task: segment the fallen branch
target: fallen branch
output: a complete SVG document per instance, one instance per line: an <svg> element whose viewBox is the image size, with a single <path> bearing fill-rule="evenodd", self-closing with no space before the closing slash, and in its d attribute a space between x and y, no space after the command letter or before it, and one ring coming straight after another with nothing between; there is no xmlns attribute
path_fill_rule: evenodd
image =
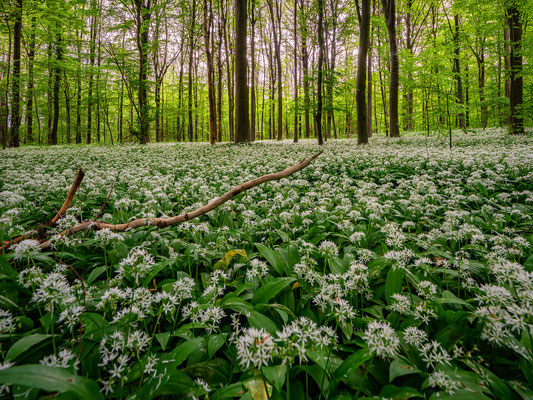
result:
<svg viewBox="0 0 533 400"><path fill-rule="evenodd" d="M85 174L82 168L80 168L68 194L61 208L51 220L50 222L51 226L54 226L60 218L64 217L65 213L69 209L75 195L77 191L81 184Z"/></svg>
<svg viewBox="0 0 533 400"><path fill-rule="evenodd" d="M241 184L235 187L216 199L205 205L191 212L167 218L143 218L120 224L111 224L89 220L73 226L56 235L55 240L60 239L71 234L81 231L92 229L99 230L104 229L108 229L112 231L121 232L145 226L153 226L161 228L181 223L196 218L209 212L215 209L242 192L267 182L284 178L306 167L323 152L320 152L282 171L264 175ZM47 248L52 244L52 240L48 240L40 244L42 248Z"/></svg>
<svg viewBox="0 0 533 400"><path fill-rule="evenodd" d="M24 240L29 239L40 236L44 236L44 232L46 228L52 227L56 225L58 220L64 216L66 212L70 207L72 203L74 197L77 191L81 184L85 174L82 168L80 168L77 173L77 175L62 206L59 211L56 211L56 215L50 220L48 224L38 226L35 230L24 234L9 240L4 241L2 245L2 249L4 252L12 246Z"/></svg>

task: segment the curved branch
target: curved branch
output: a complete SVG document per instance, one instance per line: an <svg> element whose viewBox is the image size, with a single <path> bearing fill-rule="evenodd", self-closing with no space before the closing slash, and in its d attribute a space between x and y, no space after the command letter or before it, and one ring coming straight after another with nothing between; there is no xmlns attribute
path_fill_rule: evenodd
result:
<svg viewBox="0 0 533 400"><path fill-rule="evenodd" d="M153 226L161 228L181 223L196 218L209 212L217 208L235 196L242 192L267 182L284 178L306 167L323 152L320 152L282 171L264 175L236 186L221 196L213 200L209 203L193 211L175 216L166 218L145 218L137 219L127 223L117 224L111 224L102 222L86 221L71 227L58 234L55 239L61 238L77 232L92 229L98 230L103 229L108 229L112 231L121 232L145 226ZM48 248L52 243L52 239L44 242L39 245L43 248Z"/></svg>

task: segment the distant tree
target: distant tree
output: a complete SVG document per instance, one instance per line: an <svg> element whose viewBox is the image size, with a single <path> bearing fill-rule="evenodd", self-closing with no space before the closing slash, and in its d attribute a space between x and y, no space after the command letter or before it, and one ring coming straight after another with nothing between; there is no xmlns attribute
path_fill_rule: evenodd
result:
<svg viewBox="0 0 533 400"><path fill-rule="evenodd" d="M247 43L247 0L235 0L235 143L246 142L250 141L249 126L249 101L248 78Z"/></svg>
<svg viewBox="0 0 533 400"><path fill-rule="evenodd" d="M381 0L384 12L388 34L390 58L390 70L389 93L389 106L390 128L390 137L400 137L399 128L398 97L399 89L399 64L397 40L396 27L396 0Z"/></svg>
<svg viewBox="0 0 533 400"><path fill-rule="evenodd" d="M505 7L505 11L507 22L509 29L509 46L510 52L509 56L510 64L510 121L509 134L524 134L523 105L522 48L522 14L517 0L506 0Z"/></svg>
<svg viewBox="0 0 533 400"><path fill-rule="evenodd" d="M370 31L370 0L361 0L361 8L358 4L358 14L360 26L360 35L358 54L357 74L356 85L357 126L358 144L364 144L368 143L368 120L367 115L366 92L367 54L368 55Z"/></svg>
<svg viewBox="0 0 533 400"><path fill-rule="evenodd" d="M22 18L23 4L22 0L16 0L16 7L14 11L15 21L13 35L13 74L12 89L11 126L9 142L9 147L20 147L20 137L19 130L21 122L20 109L20 82L21 60L21 47L22 25Z"/></svg>

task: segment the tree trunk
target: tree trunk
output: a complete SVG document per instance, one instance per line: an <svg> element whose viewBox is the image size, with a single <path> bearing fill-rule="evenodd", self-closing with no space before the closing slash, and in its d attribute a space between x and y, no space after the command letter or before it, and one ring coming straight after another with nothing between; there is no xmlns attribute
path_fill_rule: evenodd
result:
<svg viewBox="0 0 533 400"><path fill-rule="evenodd" d="M248 67L247 56L247 0L235 0L235 85L235 143L246 142L250 141L249 124L249 104L248 81L247 71Z"/></svg>
<svg viewBox="0 0 533 400"><path fill-rule="evenodd" d="M396 13L395 6L396 0L382 0L388 34L390 53L390 71L389 94L389 107L390 129L390 137L400 137L399 128L398 99L399 85L399 65L396 30Z"/></svg>
<svg viewBox="0 0 533 400"><path fill-rule="evenodd" d="M521 13L516 2L509 2L506 9L507 23L509 27L509 35L510 41L509 45L510 51L509 57L510 63L510 121L509 134L524 134L523 107L523 88L522 65L522 28Z"/></svg>
<svg viewBox="0 0 533 400"><path fill-rule="evenodd" d="M282 140L283 128L283 88L282 75L281 52L281 32L280 9L279 10L280 5L276 2L276 10L274 10L273 3L274 0L267 0L267 3L271 19L272 29L274 40L275 57L277 69L278 99L277 129L277 140Z"/></svg>
<svg viewBox="0 0 533 400"><path fill-rule="evenodd" d="M315 115L315 122L318 140L318 144L321 145L323 144L322 130L322 88L323 74L322 67L323 69L324 46L323 18L323 0L318 0L318 43L319 47L318 52L318 66L317 89L317 107Z"/></svg>
<svg viewBox="0 0 533 400"><path fill-rule="evenodd" d="M250 78L251 86L250 100L251 104L250 111L251 111L250 120L250 141L255 141L256 137L256 86L255 81L256 79L255 74L256 76L255 53L255 26L256 22L255 13L255 1L252 1L250 5L251 15L250 21L251 23L251 74Z"/></svg>
<svg viewBox="0 0 533 400"><path fill-rule="evenodd" d="M459 15L456 14L454 17L454 38L453 36L454 44L454 66L453 70L456 83L456 97L460 108L464 107L463 93L463 89L461 73L460 64L460 36ZM464 115L461 109L457 115L457 117L460 128L464 129L465 127Z"/></svg>
<svg viewBox="0 0 533 400"><path fill-rule="evenodd" d="M36 17L32 17L30 37L29 36L28 47L29 48L28 55L28 77L26 103L26 114L25 118L26 122L26 143L32 144L33 140L33 102L34 80L34 63L36 38L35 34L36 24Z"/></svg>
<svg viewBox="0 0 533 400"><path fill-rule="evenodd" d="M210 41L212 24L213 20L212 13L212 6L211 1L204 0L203 5L203 14L204 38L206 53L207 75L208 94L209 114L209 136L210 144L213 145L216 143L217 135L216 106L215 100L216 95L214 92L214 79L213 64Z"/></svg>
<svg viewBox="0 0 533 400"><path fill-rule="evenodd" d="M294 101L295 106L294 109L294 143L298 143L298 130L299 126L298 119L299 110L298 105L298 54L297 47L298 43L297 38L297 29L298 25L297 14L297 10L298 0L294 0L294 10L293 27L294 39L293 43L294 51L294 86L295 84Z"/></svg>
<svg viewBox="0 0 533 400"><path fill-rule="evenodd" d="M139 55L139 65L138 76L139 84L137 96L138 97L139 127L139 137L141 144L145 144L149 142L149 106L147 97L149 84L148 79L148 71L149 65L148 60L149 48L149 26L151 15L151 0L136 0L136 38L137 48Z"/></svg>
<svg viewBox="0 0 533 400"><path fill-rule="evenodd" d="M57 23L56 28L58 30L57 34L56 51L56 57L54 69L54 77L53 100L53 120L51 134L48 144L55 145L58 143L57 132L58 134L59 111L59 95L61 75L62 50L62 39L58 24Z"/></svg>
<svg viewBox="0 0 533 400"><path fill-rule="evenodd" d="M225 50L226 58L227 88L228 86L228 113L229 141L234 141L234 100L234 91L231 67L234 64L230 62L230 58L229 43L227 32L227 10L223 6L226 0L220 0L219 3L222 22L222 26Z"/></svg>
<svg viewBox="0 0 533 400"><path fill-rule="evenodd" d="M22 8L22 0L17 0L17 7L15 11L15 16L13 48L13 72L12 95L12 103L11 130L9 143L10 147L20 147L20 135L19 130L21 121L20 110L20 81L21 59Z"/></svg>
<svg viewBox="0 0 533 400"><path fill-rule="evenodd" d="M309 58L307 46L307 36L302 36L302 61L303 77L304 99L304 117L305 131L304 135L306 139L310 137L310 107L309 84L309 66L308 68Z"/></svg>
<svg viewBox="0 0 533 400"><path fill-rule="evenodd" d="M368 143L368 126L366 97L367 61L369 45L370 27L370 0L361 0L362 5L361 7L360 30L360 36L358 52L358 62L356 82L356 97L357 119L357 127L358 143L359 145Z"/></svg>

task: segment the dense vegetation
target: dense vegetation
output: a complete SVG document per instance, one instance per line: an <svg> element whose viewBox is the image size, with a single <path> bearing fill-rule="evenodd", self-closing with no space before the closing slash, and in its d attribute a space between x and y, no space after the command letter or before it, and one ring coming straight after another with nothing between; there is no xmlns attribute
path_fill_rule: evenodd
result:
<svg viewBox="0 0 533 400"><path fill-rule="evenodd" d="M49 392L59 392L59 398L204 398L293 399L316 398L458 398L527 399L533 397L533 252L531 136L506 136L500 131L485 135L456 135L453 151L448 149L448 137L411 137L400 140L380 138L361 148L351 141L327 141L320 156L308 167L289 178L255 187L198 219L165 229L143 228L120 233L105 230L82 232L54 241L53 248L41 249L35 240L21 241L0 259L0 391L33 400ZM36 227L38 221L48 221L62 203L79 166L86 170L85 178L67 215L59 221L57 232L85 219L120 223L133 218L153 218L193 210L241 182L269 172L278 171L316 152L320 147L307 141L301 144L268 142L249 145L159 144L112 147L28 147L3 151L0 166L0 235L6 240Z"/></svg>
<svg viewBox="0 0 533 400"><path fill-rule="evenodd" d="M326 139L359 135L362 143L373 133L381 132L397 137L401 131L446 131L449 127L462 129L509 126L512 133L520 133L532 123L533 86L531 64L533 36L527 27L533 3L529 0L478 1L472 0L437 1L415 0L281 0L213 0L193 1L147 0L7 0L0 2L0 139L4 147L21 144L100 143L167 141L240 141L322 136Z"/></svg>

